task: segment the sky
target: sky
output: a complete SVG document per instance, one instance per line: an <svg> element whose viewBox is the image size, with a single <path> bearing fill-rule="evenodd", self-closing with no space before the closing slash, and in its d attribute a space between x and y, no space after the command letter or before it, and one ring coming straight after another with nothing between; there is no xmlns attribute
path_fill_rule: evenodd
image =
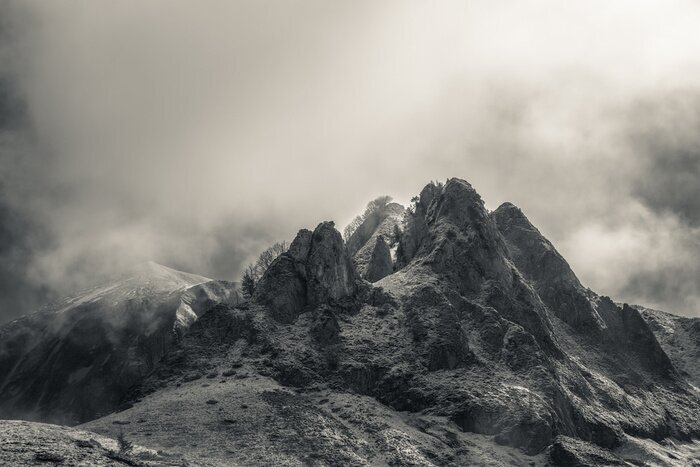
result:
<svg viewBox="0 0 700 467"><path fill-rule="evenodd" d="M700 3L692 1L344 1L59 1L0 1L0 323L146 259L213 278L239 280L241 270L268 245L330 218L342 229L372 198L386 193L405 203L430 180L465 178L480 192L490 210L506 200L518 205L568 260L584 284L602 295L690 316L700 316L700 182Z"/></svg>

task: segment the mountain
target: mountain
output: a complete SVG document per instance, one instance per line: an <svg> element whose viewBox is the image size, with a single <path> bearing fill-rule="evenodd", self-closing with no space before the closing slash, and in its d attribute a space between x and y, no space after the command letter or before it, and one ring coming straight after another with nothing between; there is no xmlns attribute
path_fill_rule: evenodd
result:
<svg viewBox="0 0 700 467"><path fill-rule="evenodd" d="M136 443L181 454L199 465L388 465L643 465L693 465L700 451L700 399L688 362L698 338L692 327L683 325L682 343L663 337L646 312L585 289L562 256L515 205L507 203L490 213L476 191L465 180L451 179L425 186L414 204L387 222L373 222L346 245L330 221L299 232L288 250L271 263L250 299L234 305L220 304L203 313L141 383L126 395L127 409L87 423L83 428L111 436L123 429ZM388 244L384 224L398 243L391 259L391 273L371 283L365 279L373 256L386 258L378 237Z"/></svg>
<svg viewBox="0 0 700 467"><path fill-rule="evenodd" d="M236 285L178 271L150 262L135 267L130 271L103 284L47 306L37 312L4 325L0 329L0 417L74 424L90 420L115 410L128 389L151 371L163 355L167 354L197 317L217 302L236 303L239 299Z"/></svg>

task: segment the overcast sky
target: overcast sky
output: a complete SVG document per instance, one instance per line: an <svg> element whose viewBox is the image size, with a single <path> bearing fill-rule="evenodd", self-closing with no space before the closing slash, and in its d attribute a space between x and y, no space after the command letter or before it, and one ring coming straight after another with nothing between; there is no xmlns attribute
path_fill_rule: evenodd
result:
<svg viewBox="0 0 700 467"><path fill-rule="evenodd" d="M372 198L383 193L405 202L431 180L457 176L472 183L492 210L506 200L518 205L569 261L585 285L602 294L687 315L700 315L700 14L700 4L693 1L400 1L120 1L68 2L0 1L0 322L31 310L43 301L85 285L101 275L147 259L210 277L237 280L244 265L273 240L291 239L297 230L331 218L342 228Z"/></svg>

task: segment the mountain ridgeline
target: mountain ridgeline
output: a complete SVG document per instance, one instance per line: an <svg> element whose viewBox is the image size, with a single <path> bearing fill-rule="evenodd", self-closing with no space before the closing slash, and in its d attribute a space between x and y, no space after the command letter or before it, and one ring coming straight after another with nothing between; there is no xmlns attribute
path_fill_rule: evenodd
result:
<svg viewBox="0 0 700 467"><path fill-rule="evenodd" d="M71 425L90 420L113 411L119 406L126 391L145 377L181 337L198 316L217 303L236 303L240 298L235 284L177 271L151 262L140 265L104 285L85 290L67 299L48 305L41 310L0 327L0 417L47 421Z"/></svg>
<svg viewBox="0 0 700 467"><path fill-rule="evenodd" d="M247 300L229 290L221 294L205 293L211 307L197 311L175 339L156 354L135 353L134 359L160 357L126 389L120 385L122 410L85 424L83 428L113 436L127 424L130 436L141 445L174 449L186 440L197 439L179 452L193 461L221 465L243 464L378 465L613 465L686 462L698 453L692 441L700 435L700 397L695 360L699 346L698 322L615 302L584 287L561 255L516 206L506 203L489 213L478 193L464 180L428 184L408 209L390 202L362 222L345 242L332 222L321 222L313 231L301 230L289 247L265 271ZM32 350L17 351L4 345L0 362L13 375L38 368L50 374L54 369L28 365ZM0 408L36 382L3 376ZM38 408L46 404L52 388L30 394ZM71 381L79 369L63 369ZM34 339L46 347L45 332ZM87 375L97 367L91 361ZM104 413L94 409L93 418Z"/></svg>

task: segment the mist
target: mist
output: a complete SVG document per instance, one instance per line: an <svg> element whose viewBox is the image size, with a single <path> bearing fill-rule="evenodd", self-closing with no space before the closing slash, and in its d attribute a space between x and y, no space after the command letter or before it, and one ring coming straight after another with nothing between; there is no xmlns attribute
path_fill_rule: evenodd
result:
<svg viewBox="0 0 700 467"><path fill-rule="evenodd" d="M141 261L150 260L213 278L238 280L242 269L273 241L292 239L297 230L331 219L341 228L377 195L388 194L404 204L431 179L464 178L474 185L492 210L506 200L518 205L568 260L585 285L613 298L690 316L700 316L700 146L699 142L700 70L700 6L694 2L504 2L333 2L315 1L245 2L17 2L0 5L0 219L0 322L12 319L49 300Z"/></svg>

